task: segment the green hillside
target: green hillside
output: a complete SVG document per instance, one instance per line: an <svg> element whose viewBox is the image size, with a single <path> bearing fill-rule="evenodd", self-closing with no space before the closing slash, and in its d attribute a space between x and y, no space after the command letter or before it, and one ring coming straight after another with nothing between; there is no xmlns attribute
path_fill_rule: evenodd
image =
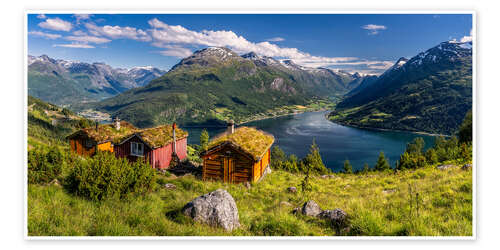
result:
<svg viewBox="0 0 500 250"><path fill-rule="evenodd" d="M443 43L438 46L416 56L410 60L399 69L389 70L368 86L360 91L346 97L329 116L332 121L350 126L396 130L418 131L423 132L445 134L449 135L455 133L465 116L466 112L472 108L472 53L470 49L462 48L460 44L452 43Z"/></svg>
<svg viewBox="0 0 500 250"><path fill-rule="evenodd" d="M266 66L258 66L251 60L243 58L226 49L219 48L229 54L224 60L209 54L208 50L195 53L192 58L186 58L165 75L154 80L147 86L130 90L115 97L104 100L96 104L87 106L119 117L141 127L146 127L174 121L181 124L199 124L222 123L230 118L237 122L241 122L263 114L293 112L293 106L298 105L305 106L323 103L331 103L335 96L347 92L346 88L341 86L341 82L331 80L327 82L320 77L314 78L316 82L307 81L303 78L305 73L298 73L292 74L276 67Z"/></svg>

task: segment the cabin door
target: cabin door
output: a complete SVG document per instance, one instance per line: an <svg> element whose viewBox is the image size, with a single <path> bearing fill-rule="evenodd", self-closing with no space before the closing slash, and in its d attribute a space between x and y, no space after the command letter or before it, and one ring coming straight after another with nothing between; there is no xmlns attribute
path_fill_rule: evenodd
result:
<svg viewBox="0 0 500 250"><path fill-rule="evenodd" d="M234 163L233 159L229 158L223 158L223 167L224 165L223 178L224 182L231 183L233 183L234 177Z"/></svg>

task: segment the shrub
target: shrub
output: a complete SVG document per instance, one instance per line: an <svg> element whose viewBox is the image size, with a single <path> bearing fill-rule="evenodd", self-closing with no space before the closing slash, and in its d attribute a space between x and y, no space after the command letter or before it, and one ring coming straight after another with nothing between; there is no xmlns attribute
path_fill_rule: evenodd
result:
<svg viewBox="0 0 500 250"><path fill-rule="evenodd" d="M274 146L271 151L271 168L276 169L283 169L284 162L286 161L286 155L284 151L280 148L278 146Z"/></svg>
<svg viewBox="0 0 500 250"><path fill-rule="evenodd" d="M380 171L384 171L390 169L390 166L382 150L379 155L379 157L375 166L374 167L375 170Z"/></svg>
<svg viewBox="0 0 500 250"><path fill-rule="evenodd" d="M313 174L325 174L330 172L330 170L326 168L323 162L320 154L318 145L316 144L314 140L313 141L310 148L310 152L306 157L301 160L300 164L300 168L301 172Z"/></svg>
<svg viewBox="0 0 500 250"><path fill-rule="evenodd" d="M473 127L472 114L472 110L470 110L466 115L459 129L458 135L459 139L459 142L463 143L467 143L472 142L473 138Z"/></svg>
<svg viewBox="0 0 500 250"><path fill-rule="evenodd" d="M112 153L106 152L98 152L94 157L86 159L77 160L66 180L66 186L69 191L77 195L85 197L92 200L102 200L110 198L123 198L132 193L136 193L141 194L152 190L156 182L155 170L142 160L134 163L129 163L125 158L116 158Z"/></svg>
<svg viewBox="0 0 500 250"><path fill-rule="evenodd" d="M55 145L46 152L39 148L37 148L28 152L28 183L35 184L48 183L57 178L61 174L62 170L62 166L64 163L64 155Z"/></svg>
<svg viewBox="0 0 500 250"><path fill-rule="evenodd" d="M353 168L348 159L347 158L344 162L343 171L344 173L351 174L353 173Z"/></svg>

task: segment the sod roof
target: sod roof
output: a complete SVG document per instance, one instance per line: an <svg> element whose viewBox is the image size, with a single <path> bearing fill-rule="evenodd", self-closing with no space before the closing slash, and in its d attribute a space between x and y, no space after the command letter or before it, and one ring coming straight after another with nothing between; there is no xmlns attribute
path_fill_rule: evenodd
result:
<svg viewBox="0 0 500 250"><path fill-rule="evenodd" d="M67 137L70 138L68 139L83 136L85 136L92 139L98 143L103 143L109 141L114 142L112 143L117 143L126 138L140 130L128 122L121 121L119 130L116 129L113 124L99 125L96 131L95 127L84 128Z"/></svg>
<svg viewBox="0 0 500 250"><path fill-rule="evenodd" d="M144 142L145 142L151 147L156 148L164 146L171 143L173 139L172 125L164 125L158 127L141 130L135 134L140 136ZM184 138L188 136L188 132L178 128L176 128L176 140Z"/></svg>
<svg viewBox="0 0 500 250"><path fill-rule="evenodd" d="M207 152L209 152L216 147L221 145L225 143L230 143L238 147L245 152L250 155L256 160L260 160L262 157L271 146L274 142L274 137L270 134L252 127L239 127L231 134L223 134L213 139L209 144Z"/></svg>

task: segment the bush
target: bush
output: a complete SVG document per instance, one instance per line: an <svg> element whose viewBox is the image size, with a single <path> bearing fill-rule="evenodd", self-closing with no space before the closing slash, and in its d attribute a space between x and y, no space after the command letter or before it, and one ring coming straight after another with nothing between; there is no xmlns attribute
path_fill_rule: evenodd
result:
<svg viewBox="0 0 500 250"><path fill-rule="evenodd" d="M390 166L382 150L379 155L379 157L375 166L374 167L375 170L380 171L384 171L390 169Z"/></svg>
<svg viewBox="0 0 500 250"><path fill-rule="evenodd" d="M39 148L37 148L28 152L28 183L33 184L37 184L48 183L57 178L61 174L62 170L62 166L64 163L64 154L55 145L46 152Z"/></svg>
<svg viewBox="0 0 500 250"><path fill-rule="evenodd" d="M344 173L351 174L353 173L353 168L351 164L347 158L344 162L343 171Z"/></svg>
<svg viewBox="0 0 500 250"><path fill-rule="evenodd" d="M125 158L116 158L112 153L106 152L98 152L94 157L75 161L75 164L65 181L68 191L77 195L85 197L92 200L102 200L110 198L123 198L132 193L142 194L152 190L156 182L155 170L142 160L134 163L129 163Z"/></svg>
<svg viewBox="0 0 500 250"><path fill-rule="evenodd" d="M300 171L305 173L316 174L325 174L330 173L330 170L325 166L323 162L320 154L318 145L316 144L314 140L313 141L310 148L310 152L306 157L301 160L300 165Z"/></svg>

